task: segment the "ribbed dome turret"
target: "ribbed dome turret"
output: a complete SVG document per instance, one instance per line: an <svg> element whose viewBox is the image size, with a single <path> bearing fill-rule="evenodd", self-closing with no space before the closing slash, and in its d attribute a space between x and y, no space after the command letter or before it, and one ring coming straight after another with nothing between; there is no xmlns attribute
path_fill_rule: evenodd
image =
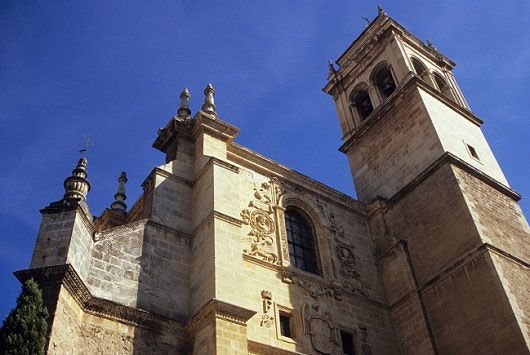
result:
<svg viewBox="0 0 530 355"><path fill-rule="evenodd" d="M76 168L72 171L72 175L65 180L64 183L65 192L64 196L64 200L86 200L87 193L90 189L90 183L87 178L87 159L84 157L78 161Z"/></svg>

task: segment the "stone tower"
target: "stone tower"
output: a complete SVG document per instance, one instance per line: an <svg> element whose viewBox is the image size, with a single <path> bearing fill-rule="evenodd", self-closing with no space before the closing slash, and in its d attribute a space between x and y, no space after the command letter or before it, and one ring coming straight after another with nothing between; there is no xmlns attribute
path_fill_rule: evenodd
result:
<svg viewBox="0 0 530 355"><path fill-rule="evenodd" d="M517 202L521 197L510 188L480 128L483 122L472 113L451 72L455 64L429 43L425 44L392 19L380 7L378 16L336 61L338 70L330 62L330 73L324 91L334 98L343 137L341 151L347 155L359 200L370 205L370 225L377 247L382 274L395 329L404 352L412 354L527 354L530 343L530 304L529 289L530 235L527 223Z"/></svg>

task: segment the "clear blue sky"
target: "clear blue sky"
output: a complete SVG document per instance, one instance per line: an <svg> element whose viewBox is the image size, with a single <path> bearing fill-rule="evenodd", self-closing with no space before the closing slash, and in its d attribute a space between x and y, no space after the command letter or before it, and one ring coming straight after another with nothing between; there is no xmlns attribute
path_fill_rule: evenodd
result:
<svg viewBox="0 0 530 355"><path fill-rule="evenodd" d="M338 152L340 134L332 100L320 91L325 83L328 58L337 58L365 26L361 17L375 18L377 1L139 1L35 1L5 0L0 2L0 259L0 320L4 319L19 293L19 284L11 272L28 267L40 221L39 209L62 197L62 184L77 160L83 134L90 133L95 144L89 154L89 176L93 186L88 198L92 213L98 215L111 203L120 171L127 170L129 206L139 197L141 183L153 167L163 162L163 154L151 148L158 127L163 127L176 110L180 90L186 85L192 93L192 109L195 113L202 103L204 86L210 81L217 88L216 103L221 118L242 129L237 142L348 194L354 194L345 156ZM422 40L431 40L438 49L456 62L455 76L474 112L485 121L484 132L512 187L523 195L522 207L529 213L530 94L530 1L522 1L395 1L383 0L382 4L389 14Z"/></svg>

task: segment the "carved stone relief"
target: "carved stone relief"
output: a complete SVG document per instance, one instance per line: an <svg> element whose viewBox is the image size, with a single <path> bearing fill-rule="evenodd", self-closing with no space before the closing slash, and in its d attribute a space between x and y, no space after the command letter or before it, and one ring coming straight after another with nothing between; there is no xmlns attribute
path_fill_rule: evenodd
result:
<svg viewBox="0 0 530 355"><path fill-rule="evenodd" d="M333 238L334 237L338 236L344 239L345 235L345 234L343 226L336 223L335 216L333 212L330 212L327 217L328 217L328 221L330 222L330 230Z"/></svg>
<svg viewBox="0 0 530 355"><path fill-rule="evenodd" d="M338 265L339 273L342 278L342 286L347 290L351 292L360 294L364 296L369 296L366 290L370 287L361 281L355 256L353 252L354 247L340 243L335 246L336 259L338 260Z"/></svg>
<svg viewBox="0 0 530 355"><path fill-rule="evenodd" d="M294 276L291 277L293 283L301 287L308 292L309 296L314 298L318 298L319 296L323 296L334 297L334 290L328 287L315 282L313 282Z"/></svg>
<svg viewBox="0 0 530 355"><path fill-rule="evenodd" d="M261 293L262 299L263 313L262 313L260 325L268 328L272 326L274 323L274 319L272 307L272 294L271 292L266 290L262 290Z"/></svg>
<svg viewBox="0 0 530 355"><path fill-rule="evenodd" d="M360 340L361 344L360 345L361 351L361 355L372 355L372 352L370 346L368 342L368 331L366 326L362 325L359 326L360 332Z"/></svg>
<svg viewBox="0 0 530 355"><path fill-rule="evenodd" d="M243 253L247 255L272 264L279 265L278 249L276 239L276 219L275 210L278 206L278 202L283 194L283 190L276 178L272 178L269 182L264 182L258 187L254 188L253 199L248 203L248 208L243 210L240 215L244 224L250 226L250 230L243 240L244 244Z"/></svg>
<svg viewBox="0 0 530 355"><path fill-rule="evenodd" d="M333 321L331 313L321 309L320 304L316 302L311 305L307 304L303 304L301 311L303 327L303 333L310 336L312 347L321 354L332 354L334 347L340 344L339 339L339 332Z"/></svg>

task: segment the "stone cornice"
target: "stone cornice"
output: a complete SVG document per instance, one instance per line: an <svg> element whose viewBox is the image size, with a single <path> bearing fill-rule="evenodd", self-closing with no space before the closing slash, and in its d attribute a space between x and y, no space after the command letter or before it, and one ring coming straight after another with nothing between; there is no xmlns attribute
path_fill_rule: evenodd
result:
<svg viewBox="0 0 530 355"><path fill-rule="evenodd" d="M416 292L424 293L437 286L441 282L449 278L467 265L475 262L480 257L489 252L493 253L520 265L526 269L530 269L530 265L529 263L510 254L488 243L483 243L468 251L449 266L438 272L419 285L417 290L412 290L394 302L390 307L394 308L403 302ZM394 249L401 244L406 244L405 240L400 240L390 248L383 256L383 258L391 255Z"/></svg>
<svg viewBox="0 0 530 355"><path fill-rule="evenodd" d="M437 159L414 179L411 181L389 199L385 200L387 209L398 202L417 186L419 185L441 167L446 164L450 164L454 165L490 186L500 192L506 195L515 201L519 201L522 196L507 186L499 182L483 172L461 159L451 153L447 152Z"/></svg>
<svg viewBox="0 0 530 355"><path fill-rule="evenodd" d="M236 143L228 144L228 158L240 165L269 177L277 177L280 181L284 180L310 193L316 194L320 198L333 203L349 208L362 215L366 215L366 205L363 203L347 195L321 183L307 176L286 167L251 150Z"/></svg>
<svg viewBox="0 0 530 355"><path fill-rule="evenodd" d="M199 111L193 120L195 121L193 129L193 137L197 138L196 137L201 134L206 133L218 138L225 142L231 142L240 132L238 128L227 123L221 120L202 111Z"/></svg>
<svg viewBox="0 0 530 355"><path fill-rule="evenodd" d="M177 136L191 136L192 129L193 125L193 121L190 119L184 119L174 116L169 121L165 128L159 130L158 135L156 139L152 145L154 148L166 153L169 146L173 143Z"/></svg>
<svg viewBox="0 0 530 355"><path fill-rule="evenodd" d="M243 221L237 218L235 218L221 212L214 210L213 213L213 217L216 219L218 219L231 224L240 228L243 223Z"/></svg>
<svg viewBox="0 0 530 355"><path fill-rule="evenodd" d="M198 330L204 327L204 324L215 319L222 319L242 326L246 326L247 321L258 312L251 310L232 304L216 299L211 299L206 305L201 308L192 318L189 324L189 328L194 334Z"/></svg>
<svg viewBox="0 0 530 355"><path fill-rule="evenodd" d="M270 345L260 343L249 340L247 344L248 344L248 351L250 355L293 355L300 354L302 353L294 352L274 347Z"/></svg>
<svg viewBox="0 0 530 355"><path fill-rule="evenodd" d="M129 307L107 300L94 297L90 292L73 267L69 264L33 269L23 270L15 272L15 276L23 283L28 279L33 278L42 287L53 285L63 285L81 308L86 313L131 325L153 329L168 329L177 334L181 337L185 337L185 331L182 323L142 310Z"/></svg>
<svg viewBox="0 0 530 355"><path fill-rule="evenodd" d="M410 73L409 77L404 83L400 84L396 90L384 103L377 107L357 129L348 133L343 137L344 142L339 148L340 152L347 154L354 144L362 139L368 131L372 130L382 120L392 119L391 115L387 115L395 106L397 102L403 100L406 95L410 95L418 88L420 88L459 114L472 123L480 127L483 121L474 115L472 112L461 106L432 87L412 73Z"/></svg>
<svg viewBox="0 0 530 355"><path fill-rule="evenodd" d="M208 170L208 169L214 165L225 168L226 169L236 173L239 173L239 167L236 166L220 159L215 157L209 157L208 161L204 164L204 165L197 173L194 182L195 183L200 180L203 176Z"/></svg>
<svg viewBox="0 0 530 355"><path fill-rule="evenodd" d="M209 222L213 222L216 219L218 219L231 224L237 227L241 227L243 223L240 219L230 216L218 211L214 210L212 210L203 219L194 229L191 236L195 236L198 232L200 230Z"/></svg>
<svg viewBox="0 0 530 355"><path fill-rule="evenodd" d="M144 180L141 185L143 187L153 176L158 175L176 182L178 182L191 187L193 186L193 181L184 178L171 173L165 170L158 167L154 167L148 175Z"/></svg>

